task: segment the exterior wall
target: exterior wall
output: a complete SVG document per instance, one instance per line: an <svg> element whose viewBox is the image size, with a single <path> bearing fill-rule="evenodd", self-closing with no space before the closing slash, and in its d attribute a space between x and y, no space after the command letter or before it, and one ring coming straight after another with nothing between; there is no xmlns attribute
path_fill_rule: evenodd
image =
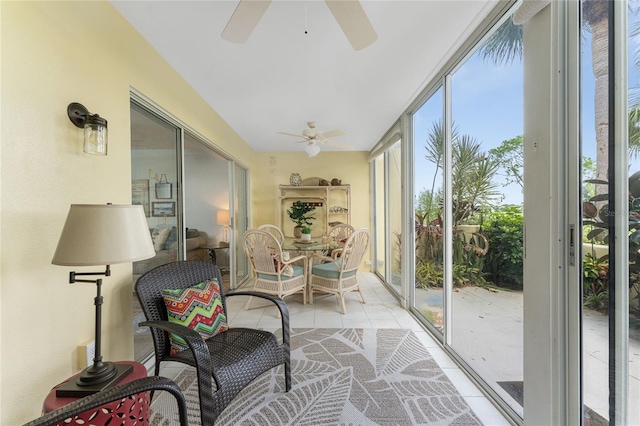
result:
<svg viewBox="0 0 640 426"><path fill-rule="evenodd" d="M1 402L0 425L21 424L40 415L42 401L52 387L77 371L77 346L93 338L95 284L67 284L70 268L50 265L70 203L106 203L129 204L131 200L130 119L129 93L132 86L251 168L255 154L247 145L107 2L1 2L1 89L0 180L1 184L0 249L2 256L0 266L0 321L1 345L0 382ZM103 332L103 355L108 361L133 359L131 265L113 265L112 276L104 279ZM109 124L109 155L104 158L82 154L82 132L69 121L66 111L69 102L79 102L107 119ZM76 268L80 271L99 270L103 268Z"/></svg>

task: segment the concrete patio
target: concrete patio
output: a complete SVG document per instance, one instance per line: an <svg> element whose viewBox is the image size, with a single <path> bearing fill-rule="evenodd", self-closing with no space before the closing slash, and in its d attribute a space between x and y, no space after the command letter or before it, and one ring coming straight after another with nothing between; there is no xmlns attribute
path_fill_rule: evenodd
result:
<svg viewBox="0 0 640 426"><path fill-rule="evenodd" d="M491 290L478 287L466 287L453 292L452 315L452 346L458 353L512 408L522 415L522 407L498 382L523 382L523 293L519 291ZM608 419L608 315L585 308L583 317L584 393L584 403L604 419ZM640 412L632 401L640 401L640 341L636 332L629 339L629 399L631 407L629 415L629 424L640 425ZM422 310L429 310L437 316L443 305L437 301L442 295L442 289L417 290L417 299L426 301L418 308Z"/></svg>

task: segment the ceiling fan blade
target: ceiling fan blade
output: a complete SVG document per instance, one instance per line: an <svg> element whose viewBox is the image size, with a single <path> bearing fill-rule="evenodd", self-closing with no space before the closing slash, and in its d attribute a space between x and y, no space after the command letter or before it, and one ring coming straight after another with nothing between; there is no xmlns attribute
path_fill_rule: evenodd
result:
<svg viewBox="0 0 640 426"><path fill-rule="evenodd" d="M377 39L377 35L363 8L359 1L324 0L347 38L355 51L360 50L367 47Z"/></svg>
<svg viewBox="0 0 640 426"><path fill-rule="evenodd" d="M347 150L352 150L353 148L353 146L348 144L341 143L329 140L323 140L322 143L327 145L336 147Z"/></svg>
<svg viewBox="0 0 640 426"><path fill-rule="evenodd" d="M323 132L316 135L319 138L329 138L339 136L346 135L346 132L343 130L331 130L333 131Z"/></svg>
<svg viewBox="0 0 640 426"><path fill-rule="evenodd" d="M245 43L248 39L267 9L272 0L240 0L236 8L221 35L222 38L228 41L236 43Z"/></svg>
<svg viewBox="0 0 640 426"><path fill-rule="evenodd" d="M287 136L292 136L300 138L305 138L305 136L304 135L288 132L277 132L278 134L289 135Z"/></svg>

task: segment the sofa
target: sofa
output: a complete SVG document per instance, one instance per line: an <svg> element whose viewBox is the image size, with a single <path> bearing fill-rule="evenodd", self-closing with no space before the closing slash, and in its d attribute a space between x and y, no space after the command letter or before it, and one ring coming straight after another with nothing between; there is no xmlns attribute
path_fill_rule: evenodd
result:
<svg viewBox="0 0 640 426"><path fill-rule="evenodd" d="M177 227L169 228L151 228L150 232L156 253L154 257L133 263L133 280L134 282L143 274L156 267L179 259L177 235ZM209 261L208 249L206 249L208 238L206 233L194 228L187 228L185 244L186 246L186 260Z"/></svg>

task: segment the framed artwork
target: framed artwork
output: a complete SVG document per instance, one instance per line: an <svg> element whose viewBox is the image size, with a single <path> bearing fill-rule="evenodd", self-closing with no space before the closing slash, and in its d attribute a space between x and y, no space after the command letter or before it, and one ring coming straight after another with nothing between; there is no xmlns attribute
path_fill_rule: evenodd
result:
<svg viewBox="0 0 640 426"><path fill-rule="evenodd" d="M149 179L138 179L132 181L132 205L142 205L145 213L145 217L150 217L150 208Z"/></svg>
<svg viewBox="0 0 640 426"><path fill-rule="evenodd" d="M176 202L152 202L152 217L159 217L174 216L176 215L175 210L176 206Z"/></svg>
<svg viewBox="0 0 640 426"><path fill-rule="evenodd" d="M172 184L167 182L166 174L162 174L159 182L155 184L155 193L156 199L172 199Z"/></svg>

